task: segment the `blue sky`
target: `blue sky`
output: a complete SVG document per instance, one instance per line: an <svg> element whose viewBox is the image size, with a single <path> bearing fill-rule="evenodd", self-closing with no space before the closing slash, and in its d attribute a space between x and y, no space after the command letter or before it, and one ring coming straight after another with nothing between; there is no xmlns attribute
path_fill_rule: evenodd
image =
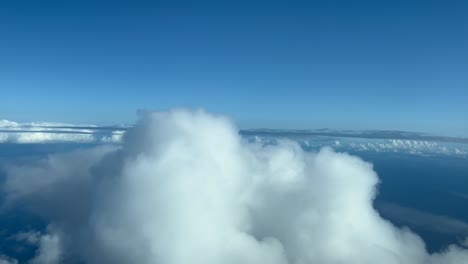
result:
<svg viewBox="0 0 468 264"><path fill-rule="evenodd" d="M0 118L21 121L52 121L107 124L134 122L137 109L159 110L174 107L202 107L211 111L230 115L241 127L369 129L386 129L409 130L461 136L468 136L468 1L209 1L46 1L0 0Z"/></svg>

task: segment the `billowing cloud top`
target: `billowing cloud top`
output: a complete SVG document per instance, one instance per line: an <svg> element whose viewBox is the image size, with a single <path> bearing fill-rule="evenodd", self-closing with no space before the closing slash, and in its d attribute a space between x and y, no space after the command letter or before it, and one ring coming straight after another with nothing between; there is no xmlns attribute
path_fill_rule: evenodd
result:
<svg viewBox="0 0 468 264"><path fill-rule="evenodd" d="M324 148L317 152L305 152L295 141L281 140L273 145L251 142L239 136L238 131L226 118L199 111L174 110L169 112L147 114L126 134L121 146L105 146L50 156L37 164L8 168L4 191L7 208L26 203L29 208L49 222L47 232L30 240L38 242L39 252L30 263L70 263L77 260L88 263L233 264L243 263L250 264L266 263L275 264L402 264L453 264L468 263L468 251L458 246L452 245L442 252L434 254L426 252L423 240L407 229L399 229L381 217L372 206L378 178L371 165L354 156L335 152L330 148Z"/></svg>

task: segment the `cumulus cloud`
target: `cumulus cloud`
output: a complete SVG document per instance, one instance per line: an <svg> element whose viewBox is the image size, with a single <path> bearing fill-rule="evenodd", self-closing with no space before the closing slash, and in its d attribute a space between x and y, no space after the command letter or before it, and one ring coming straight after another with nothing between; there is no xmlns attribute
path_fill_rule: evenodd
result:
<svg viewBox="0 0 468 264"><path fill-rule="evenodd" d="M61 258L63 254L62 250L61 245L60 237L52 231L51 234L45 234L40 237L39 244L38 254L29 262L32 264L42 264L61 263Z"/></svg>
<svg viewBox="0 0 468 264"><path fill-rule="evenodd" d="M50 223L47 232L40 237L38 254L31 263L66 263L78 260L87 263L149 263L172 264L214 263L327 264L401 264L451 264L468 263L468 251L456 246L450 246L443 253L427 254L423 240L407 229L398 229L379 215L373 207L378 179L370 164L350 155L324 148L317 152L304 152L298 144L290 141L279 141L274 145L247 142L240 137L236 128L228 119L198 111L173 110L169 112L147 113L138 124L125 135L122 146L78 151L64 155L53 155L38 163L20 167L8 167L4 192L7 198L7 207L20 203L29 205L30 209Z"/></svg>

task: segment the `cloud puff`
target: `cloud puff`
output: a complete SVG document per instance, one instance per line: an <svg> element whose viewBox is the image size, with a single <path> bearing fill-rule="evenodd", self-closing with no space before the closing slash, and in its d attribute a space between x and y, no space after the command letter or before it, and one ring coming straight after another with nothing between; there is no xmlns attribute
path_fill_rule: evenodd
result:
<svg viewBox="0 0 468 264"><path fill-rule="evenodd" d="M31 263L66 263L78 260L88 263L139 263L184 264L202 263L209 264L267 263L274 264L376 264L453 264L468 263L468 251L452 245L443 252L432 255L426 252L423 240L407 229L398 229L379 215L372 206L378 179L370 164L352 156L324 148L318 152L304 152L298 144L290 141L278 141L276 145L249 143L240 137L236 128L228 119L198 111L173 110L168 112L146 114L138 124L125 135L122 146L74 152L66 155L55 155L30 166L8 167L4 192L7 198L7 207L18 203L29 204L31 209L50 223L47 232L41 236L38 254Z"/></svg>
<svg viewBox="0 0 468 264"><path fill-rule="evenodd" d="M32 264L44 264L57 263L61 263L61 258L63 254L62 252L61 243L62 243L59 236L53 233L53 230L51 234L45 234L40 237L38 253L34 259L29 262Z"/></svg>

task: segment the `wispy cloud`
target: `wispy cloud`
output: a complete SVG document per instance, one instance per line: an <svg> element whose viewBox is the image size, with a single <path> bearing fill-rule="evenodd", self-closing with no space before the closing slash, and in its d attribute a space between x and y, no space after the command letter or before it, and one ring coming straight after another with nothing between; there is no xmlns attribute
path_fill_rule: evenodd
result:
<svg viewBox="0 0 468 264"><path fill-rule="evenodd" d="M446 216L429 213L412 208L406 207L391 203L380 203L378 206L380 212L382 212L384 216L397 220L401 223L425 229L429 231L445 234L464 236L468 236L468 223L457 219Z"/></svg>
<svg viewBox="0 0 468 264"><path fill-rule="evenodd" d="M459 198L466 199L468 200L468 195L467 193L455 192L451 192L451 194Z"/></svg>

